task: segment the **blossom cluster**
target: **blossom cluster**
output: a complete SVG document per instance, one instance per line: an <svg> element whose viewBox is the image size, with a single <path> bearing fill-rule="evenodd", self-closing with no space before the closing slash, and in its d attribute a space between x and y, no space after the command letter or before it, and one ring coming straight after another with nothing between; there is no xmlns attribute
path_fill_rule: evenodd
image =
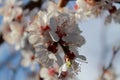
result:
<svg viewBox="0 0 120 80"><path fill-rule="evenodd" d="M108 16L106 17L105 24L107 23L111 23L112 19L116 22L119 23L120 23L119 20L120 22L119 12L120 14L120 8L117 8L116 4L119 4L118 2L120 1L118 0L77 0L76 2L75 9L77 10L76 15L80 20L83 19L88 19L90 17L95 17L101 15L103 15L101 14L107 11L108 12Z"/></svg>
<svg viewBox="0 0 120 80"><path fill-rule="evenodd" d="M4 40L10 44L14 45L17 50L21 50L22 55L23 57L21 61L21 65L25 67L31 66L31 70L34 71L36 63L41 65L40 73L40 77L44 79L45 80L56 80L65 79L70 80L71 76L75 78L75 74L79 72L80 70L80 61L86 62L86 57L82 55L79 55L77 49L82 46L85 42L84 36L80 35L81 32L78 26L75 15L66 11L64 11L68 9L59 10L59 9L56 4L50 1L51 2L45 3L49 6L44 10L44 6L43 8L43 12L42 10L38 11L36 8L29 12L30 11L24 10L21 6L22 2L16 2L16 0L11 1L9 0L5 0L4 5L3 4L1 9L0 7L0 13L3 17L2 31ZM8 11L5 10L8 9Z"/></svg>
<svg viewBox="0 0 120 80"><path fill-rule="evenodd" d="M76 80L75 77L78 72L80 72L80 62L86 62L86 58L84 55L80 55L78 51L78 47L79 49L84 43L85 45L85 40L83 36L81 34L82 31L80 30L79 25L78 19L81 20L86 19L92 16L97 16L101 15L104 11L108 11L110 13L109 14L106 19L106 22L111 22L112 18L115 21L120 23L119 12L120 14L120 9L116 8L116 7L113 3L117 3L117 0L76 0L76 4L75 7L76 11L75 12L66 7L61 9L58 6L55 2L51 1L46 1L42 6L41 10L37 9L36 7L31 10L24 10L23 7L23 2L18 0L19 1L13 0L1 0L0 3L4 3L3 4L0 8L0 13L3 17L2 32L4 40L10 44L14 45L17 50L21 50L21 54L23 58L22 57L21 64L22 66L26 67L30 66L32 71L36 70L35 69L35 65L40 63L41 67L41 68L39 72L40 73L40 77L44 79L45 80L70 80L74 78ZM36 2L40 0L38 0L31 0ZM65 5L60 5L63 6Z"/></svg>
<svg viewBox="0 0 120 80"><path fill-rule="evenodd" d="M56 75L58 79L66 78L67 74L72 73L70 72L75 71L76 73L79 67L79 62L78 64L77 59L80 60L86 60L86 58L78 53L77 50L77 48L82 46L85 42L85 40L80 34L81 32L78 27L78 22L77 24L76 19L74 15L73 14L69 14L65 12L61 12L58 10L51 10L47 11L39 11L37 16L35 16L34 20L30 23L28 28L27 29L27 30L29 34L29 42L34 46L36 54L35 57L38 57L39 55L39 59L38 61L42 66L44 68L42 68L40 73L43 78L47 80L57 80L56 77ZM44 74L47 72L48 72L48 74ZM72 71L70 70L72 69Z"/></svg>

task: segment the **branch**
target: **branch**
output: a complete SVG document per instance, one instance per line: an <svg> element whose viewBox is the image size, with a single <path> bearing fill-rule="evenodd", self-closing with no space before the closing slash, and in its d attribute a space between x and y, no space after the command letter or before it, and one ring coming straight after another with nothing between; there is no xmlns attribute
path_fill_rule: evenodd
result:
<svg viewBox="0 0 120 80"><path fill-rule="evenodd" d="M0 46L4 41L3 36L1 32L0 35Z"/></svg>
<svg viewBox="0 0 120 80"><path fill-rule="evenodd" d="M113 61L117 53L118 53L120 49L119 46L116 50L115 47L113 47L113 55L109 65L106 69L108 69L112 67Z"/></svg>
<svg viewBox="0 0 120 80"><path fill-rule="evenodd" d="M28 5L23 6L23 10L27 9L31 10L35 8L39 8L40 9L42 5L45 0L38 0L37 2L31 1L27 4Z"/></svg>
<svg viewBox="0 0 120 80"><path fill-rule="evenodd" d="M70 0L59 0L59 2L58 6L61 8L65 7Z"/></svg>
<svg viewBox="0 0 120 80"><path fill-rule="evenodd" d="M112 67L113 61L117 53L119 52L120 48L119 46L116 50L115 47L113 47L113 55L109 65L107 68L103 67L103 71L101 77L102 80L104 80L104 76L106 71Z"/></svg>

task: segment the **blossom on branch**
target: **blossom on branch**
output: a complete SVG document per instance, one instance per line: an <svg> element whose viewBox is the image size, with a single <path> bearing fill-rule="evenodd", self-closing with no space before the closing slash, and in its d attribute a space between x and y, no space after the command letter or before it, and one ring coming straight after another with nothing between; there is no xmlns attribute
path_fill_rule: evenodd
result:
<svg viewBox="0 0 120 80"><path fill-rule="evenodd" d="M107 17L106 16L105 24L108 23L109 23L113 20L112 19L116 22L120 23L119 20L119 16L120 12L118 7L117 9L117 6L114 4L117 4L118 1L116 0L77 0L76 3L75 7L76 11L76 17L81 20L84 19L88 19L90 17L95 17L101 15L106 11L109 13Z"/></svg>
<svg viewBox="0 0 120 80"><path fill-rule="evenodd" d="M76 19L74 15L73 14L69 14L65 12L61 12L57 10L52 10L54 11L47 11L49 12L43 11L39 11L38 15L36 16L35 17L33 21L29 24L27 29L29 36L29 41L34 47L36 51L36 57L40 58L39 59L40 64L44 67L42 68L47 68L44 70L50 69L48 68L53 67L54 63L57 63L59 67L59 71L55 71L55 76L58 76L58 78L63 78L67 77L67 72L68 74L70 69L76 70L78 69L74 69L75 67L72 68L72 64L74 63L78 63L76 62L76 58L78 58L82 59L79 55L79 54L76 49L79 47L80 47L85 43L85 39L80 35L81 32L78 27L78 22L77 24ZM61 58L62 59L61 61L57 58ZM70 71L71 74L74 71ZM61 62L62 64L62 65L60 64ZM48 78L48 77L49 76L45 77ZM80 65L75 65L78 66ZM45 78L44 76L43 78ZM50 80L49 78L48 80ZM60 50L62 51L59 51ZM41 71L42 73L42 70Z"/></svg>
<svg viewBox="0 0 120 80"><path fill-rule="evenodd" d="M0 7L0 15L4 16L3 17L3 21L4 23L9 22L10 22L14 19L18 19L21 18L23 10L22 9L20 6L21 4L21 2L17 2L16 4L16 0L5 0L3 5L4 6Z"/></svg>

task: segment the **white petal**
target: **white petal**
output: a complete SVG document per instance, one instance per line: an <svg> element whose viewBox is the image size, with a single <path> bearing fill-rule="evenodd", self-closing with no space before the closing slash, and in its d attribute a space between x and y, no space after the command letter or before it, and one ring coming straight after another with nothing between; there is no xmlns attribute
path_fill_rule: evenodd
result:
<svg viewBox="0 0 120 80"><path fill-rule="evenodd" d="M24 67L29 67L30 65L30 60L28 59L24 59L21 61L21 65Z"/></svg>
<svg viewBox="0 0 120 80"><path fill-rule="evenodd" d="M58 42L59 41L59 37L58 36L55 32L51 31L49 32L51 37L53 41Z"/></svg>
<svg viewBox="0 0 120 80"><path fill-rule="evenodd" d="M35 35L30 35L29 37L29 41L31 44L35 44L39 39L39 36Z"/></svg>
<svg viewBox="0 0 120 80"><path fill-rule="evenodd" d="M62 71L66 71L65 72L68 70L67 65L65 62L62 66Z"/></svg>
<svg viewBox="0 0 120 80"><path fill-rule="evenodd" d="M17 17L21 15L23 11L22 12L22 8L18 7L16 7L15 10L14 10L16 14L14 15Z"/></svg>
<svg viewBox="0 0 120 80"><path fill-rule="evenodd" d="M42 67L40 71L40 75L43 79L44 78L48 77L48 69L44 67L43 68Z"/></svg>
<svg viewBox="0 0 120 80"><path fill-rule="evenodd" d="M54 61L53 66L58 73L59 70L59 65L55 62Z"/></svg>
<svg viewBox="0 0 120 80"><path fill-rule="evenodd" d="M69 69L67 69L67 64L65 62L59 69L59 75L58 75L59 77L64 70L65 72Z"/></svg>
<svg viewBox="0 0 120 80"><path fill-rule="evenodd" d="M78 34L76 34L72 33L74 34L69 34L69 35L62 38L62 39L72 45L80 47L81 46L85 43L85 41L84 37Z"/></svg>
<svg viewBox="0 0 120 80"><path fill-rule="evenodd" d="M50 28L52 31L56 31L57 29L57 23L55 19L56 18L51 18L50 21Z"/></svg>
<svg viewBox="0 0 120 80"><path fill-rule="evenodd" d="M15 48L16 50L20 50L21 46L20 44L16 44Z"/></svg>
<svg viewBox="0 0 120 80"><path fill-rule="evenodd" d="M57 61L57 60L56 56L52 53L51 52L48 56L49 58L54 60Z"/></svg>

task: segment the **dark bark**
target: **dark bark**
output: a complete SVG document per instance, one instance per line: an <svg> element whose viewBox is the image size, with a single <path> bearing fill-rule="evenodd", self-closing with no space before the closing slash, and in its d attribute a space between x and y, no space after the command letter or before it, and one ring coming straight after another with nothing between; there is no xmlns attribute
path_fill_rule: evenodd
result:
<svg viewBox="0 0 120 80"><path fill-rule="evenodd" d="M35 8L39 8L40 9L42 5L45 0L38 0L37 2L31 1L27 4L28 5L23 6L23 10L27 9L31 10Z"/></svg>
<svg viewBox="0 0 120 80"><path fill-rule="evenodd" d="M3 36L1 32L0 35L0 46L4 41Z"/></svg>

